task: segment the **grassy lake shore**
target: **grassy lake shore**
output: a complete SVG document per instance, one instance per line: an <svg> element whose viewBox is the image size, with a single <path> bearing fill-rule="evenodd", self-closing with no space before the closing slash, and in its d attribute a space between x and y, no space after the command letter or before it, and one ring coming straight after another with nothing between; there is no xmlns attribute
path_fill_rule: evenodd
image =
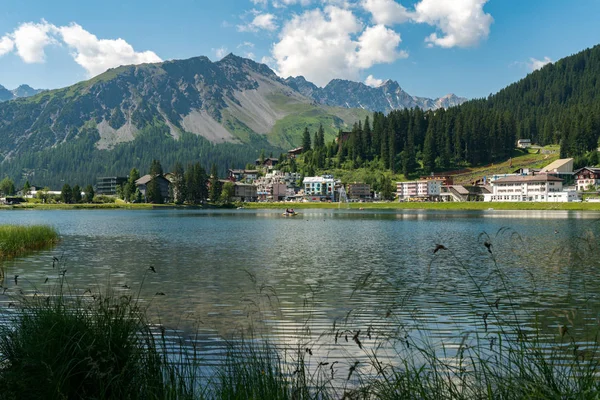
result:
<svg viewBox="0 0 600 400"><path fill-rule="evenodd" d="M58 234L54 228L47 226L28 226L6 225L0 225L0 260L17 256L30 251L44 248L58 242Z"/></svg>
<svg viewBox="0 0 600 400"><path fill-rule="evenodd" d="M411 202L385 202L363 203L330 203L318 202L310 203L296 202L292 203L288 202L253 203L248 202L235 204L247 209L283 209L287 208L304 209L316 209L393 210L413 209L432 210L535 210L600 211L600 202L582 202L560 203L534 202ZM220 206L212 205L201 206L187 205L136 203L69 204L45 204L27 203L22 205L0 206L0 210L24 210L28 209L43 210L95 209L137 209L141 210L162 209L223 209L233 208L233 205Z"/></svg>

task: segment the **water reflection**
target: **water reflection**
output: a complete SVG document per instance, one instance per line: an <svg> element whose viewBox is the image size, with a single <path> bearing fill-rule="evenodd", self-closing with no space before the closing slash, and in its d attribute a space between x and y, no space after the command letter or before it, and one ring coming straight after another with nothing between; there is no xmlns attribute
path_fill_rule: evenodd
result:
<svg viewBox="0 0 600 400"><path fill-rule="evenodd" d="M594 343L600 308L600 280L597 255L598 213L567 212L441 211L406 210L402 211L304 210L296 218L282 218L279 211L232 210L216 211L158 210L153 211L103 210L71 210L67 211L17 211L0 213L2 223L49 224L57 227L63 239L54 249L4 263L7 277L20 275L18 288L8 277L2 282L8 293L0 298L4 309L18 291L44 290L59 277L59 268L52 269L52 257L60 258L70 286L75 290L112 288L118 293L140 295L154 317L166 326L176 327L186 334L199 333L206 354L219 354L220 339L247 328L248 323L281 344L311 343L315 359L336 356L351 363L365 354L352 337L361 329L361 343L367 347L392 335L396 339L379 350L391 359L410 339L445 345L449 354L457 352L465 335L485 331L494 332L518 319L526 331L541 327L549 342L559 341L557 326L569 325L571 334L583 344ZM482 318L492 307L496 318ZM438 243L448 249L432 253Z"/></svg>

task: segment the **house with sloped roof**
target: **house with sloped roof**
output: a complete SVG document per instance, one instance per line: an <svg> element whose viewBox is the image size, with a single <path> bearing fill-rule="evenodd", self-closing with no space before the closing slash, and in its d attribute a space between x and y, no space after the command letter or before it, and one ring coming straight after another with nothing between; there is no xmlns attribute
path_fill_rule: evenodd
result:
<svg viewBox="0 0 600 400"><path fill-rule="evenodd" d="M148 186L152 180L157 180L163 202L168 201L169 197L169 189L170 181L162 175L158 175L154 176L148 174L141 177L135 181L136 186L139 190L145 202L148 202L147 192Z"/></svg>

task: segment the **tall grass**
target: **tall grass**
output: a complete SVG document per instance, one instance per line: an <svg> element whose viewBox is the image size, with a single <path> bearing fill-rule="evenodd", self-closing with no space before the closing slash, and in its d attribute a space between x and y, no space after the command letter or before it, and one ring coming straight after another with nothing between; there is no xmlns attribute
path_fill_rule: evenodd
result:
<svg viewBox="0 0 600 400"><path fill-rule="evenodd" d="M160 339L156 341L144 312L133 297L108 295L71 296L64 292L62 283L57 292L49 296L21 297L18 313L11 324L0 327L0 398L5 399L89 399L161 399L198 398L191 381L181 375L186 371L177 369L175 363L168 363L164 356L166 349Z"/></svg>
<svg viewBox="0 0 600 400"><path fill-rule="evenodd" d="M17 256L21 254L29 251L41 249L51 245L58 241L58 234L56 230L49 226L30 226L8 225L0 225L0 260Z"/></svg>

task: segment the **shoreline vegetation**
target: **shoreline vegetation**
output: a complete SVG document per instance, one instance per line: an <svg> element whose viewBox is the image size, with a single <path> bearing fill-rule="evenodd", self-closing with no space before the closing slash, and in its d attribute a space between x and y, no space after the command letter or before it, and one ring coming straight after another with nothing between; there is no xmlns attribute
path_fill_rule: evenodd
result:
<svg viewBox="0 0 600 400"><path fill-rule="evenodd" d="M347 349L348 359L317 355L320 347L309 335L283 347L252 334L252 325L230 341L222 364L205 365L200 351L192 342L167 327L151 322L151 305L134 296L97 290L74 291L62 276L46 293L12 295L12 306L20 312L13 313L9 324L0 325L0 399L39 398L88 398L101 399L124 398L165 399L320 399L440 399L444 400L497 399L552 399L599 398L600 392L597 339L581 348L575 326L560 325L550 339L540 325L530 326L510 288L510 276L496 258L491 237L485 236L481 251L487 255L496 282L478 282L470 272L472 265L444 246L439 244L430 262L431 268L449 263L477 288L480 307L473 305L478 321L456 346L434 342L414 331L409 335L408 321L398 321L393 311L365 330L353 323L350 310L347 318L335 321L320 337L331 345ZM386 361L384 347L394 344L396 362ZM585 255L592 256L591 239L579 247ZM494 294L489 293L487 286L500 284ZM310 332L310 320L306 320L306 332Z"/></svg>
<svg viewBox="0 0 600 400"><path fill-rule="evenodd" d="M5 259L12 258L31 251L42 249L57 243L59 239L57 231L53 228L49 226L40 225L30 226L8 225L0 225L0 261Z"/></svg>
<svg viewBox="0 0 600 400"><path fill-rule="evenodd" d="M406 202L327 203L323 202L280 202L258 203L249 202L220 205L179 205L171 203L167 204L135 203L117 202L119 203L95 203L61 204L26 203L15 205L8 205L0 206L0 210L59 210L82 209L137 209L141 210L160 209L232 209L238 207L242 207L246 209L283 209L287 208L302 209L336 209L369 210L463 210L483 211L490 210L537 210L600 211L600 202L568 202L561 203L533 202Z"/></svg>

